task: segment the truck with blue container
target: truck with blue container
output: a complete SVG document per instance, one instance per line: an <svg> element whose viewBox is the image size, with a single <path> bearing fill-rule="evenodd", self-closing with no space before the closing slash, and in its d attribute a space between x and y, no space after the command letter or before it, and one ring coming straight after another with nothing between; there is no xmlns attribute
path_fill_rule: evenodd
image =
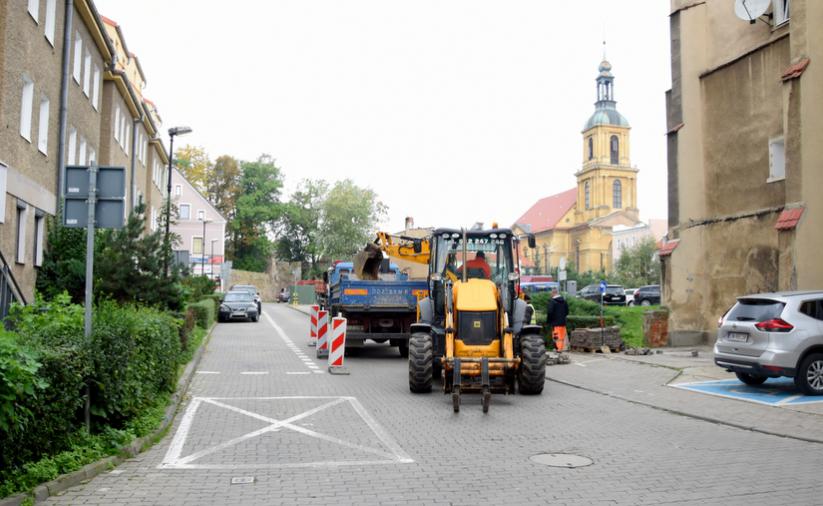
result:
<svg viewBox="0 0 823 506"><path fill-rule="evenodd" d="M368 275L364 275L363 269L355 269L355 262L339 262L332 266L324 275L327 286L326 295L322 304L330 313L330 317L341 315L347 319L346 353L357 352L365 346L367 339L379 343L389 342L390 346L397 347L402 357L408 357L410 328L417 320L417 302L428 295L428 284L426 280L412 280L395 264L383 258Z"/></svg>

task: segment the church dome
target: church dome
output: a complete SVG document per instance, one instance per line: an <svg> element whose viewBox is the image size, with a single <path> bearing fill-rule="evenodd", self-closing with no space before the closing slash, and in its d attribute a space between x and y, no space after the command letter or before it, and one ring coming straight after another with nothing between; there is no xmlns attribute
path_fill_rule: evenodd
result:
<svg viewBox="0 0 823 506"><path fill-rule="evenodd" d="M600 64L598 69L602 76L607 74L610 75L610 72L612 68L612 65L608 61L604 59Z"/></svg>
<svg viewBox="0 0 823 506"><path fill-rule="evenodd" d="M599 125L610 125L624 127L630 127L628 120L619 112L614 108L598 108L587 121L583 129L585 131Z"/></svg>

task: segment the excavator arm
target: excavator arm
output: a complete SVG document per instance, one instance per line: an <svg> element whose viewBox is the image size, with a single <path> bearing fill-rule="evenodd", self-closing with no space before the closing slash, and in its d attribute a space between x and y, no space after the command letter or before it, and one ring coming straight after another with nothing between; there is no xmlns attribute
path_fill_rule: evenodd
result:
<svg viewBox="0 0 823 506"><path fill-rule="evenodd" d="M389 257L400 259L424 265L428 264L431 256L430 241L429 237L417 238L390 234L385 232L378 232L375 241L366 245L364 249L354 257L354 273L362 279L377 279L384 252Z"/></svg>

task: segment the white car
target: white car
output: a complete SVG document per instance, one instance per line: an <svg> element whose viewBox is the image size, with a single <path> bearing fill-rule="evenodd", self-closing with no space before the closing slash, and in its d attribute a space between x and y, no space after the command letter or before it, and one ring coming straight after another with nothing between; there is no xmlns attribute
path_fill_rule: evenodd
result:
<svg viewBox="0 0 823 506"><path fill-rule="evenodd" d="M625 289L626 303L627 306L633 306L634 304L634 294L637 289L635 288L631 288L629 289Z"/></svg>

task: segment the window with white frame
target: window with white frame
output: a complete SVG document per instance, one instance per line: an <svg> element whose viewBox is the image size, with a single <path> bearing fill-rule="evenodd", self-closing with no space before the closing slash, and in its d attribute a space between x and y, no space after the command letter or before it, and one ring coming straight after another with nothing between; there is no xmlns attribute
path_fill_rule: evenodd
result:
<svg viewBox="0 0 823 506"><path fill-rule="evenodd" d="M26 240L27 203L19 200L17 202L17 236L16 259L16 263L25 264Z"/></svg>
<svg viewBox="0 0 823 506"><path fill-rule="evenodd" d="M769 176L767 182L775 181L785 179L785 152L784 137L777 137L769 140Z"/></svg>
<svg viewBox="0 0 823 506"><path fill-rule="evenodd" d="M33 254L34 265L38 267L42 266L43 260L43 246L44 240L45 218L45 213L39 209L35 209L34 236L34 245Z"/></svg>
<svg viewBox="0 0 823 506"><path fill-rule="evenodd" d="M73 72L73 77L76 83L80 84L81 80L82 51L83 41L79 32L76 32L75 38L74 49Z"/></svg>
<svg viewBox="0 0 823 506"><path fill-rule="evenodd" d="M35 22L39 24L39 6L40 0L28 0L28 13L31 15Z"/></svg>
<svg viewBox="0 0 823 506"><path fill-rule="evenodd" d="M119 144L120 140L121 113L120 107L118 104L115 109L114 129L113 127L115 141L116 140Z"/></svg>
<svg viewBox="0 0 823 506"><path fill-rule="evenodd" d="M181 194L181 189L182 191L181 185L176 185L175 188L175 196L180 196Z"/></svg>
<svg viewBox="0 0 823 506"><path fill-rule="evenodd" d="M23 83L21 107L20 130L20 135L31 143L31 135L34 92L34 84L31 79L24 75L23 78Z"/></svg>
<svg viewBox="0 0 823 506"><path fill-rule="evenodd" d="M0 162L0 223L5 223L5 215L7 192L7 166Z"/></svg>
<svg viewBox="0 0 823 506"><path fill-rule="evenodd" d="M48 142L49 122L50 102L48 98L42 95L41 99L39 112L38 135L38 149L41 153L46 154L48 153Z"/></svg>
<svg viewBox="0 0 823 506"><path fill-rule="evenodd" d="M67 154L67 158L66 165L72 165L76 164L77 148L77 131L75 127L70 126L69 130L69 134Z"/></svg>
<svg viewBox="0 0 823 506"><path fill-rule="evenodd" d="M54 43L56 20L56 0L46 0L45 30L45 36L49 43L54 47Z"/></svg>
<svg viewBox="0 0 823 506"><path fill-rule="evenodd" d="M125 129L124 144L123 148L125 153L128 155L129 153L129 143L128 139L130 139L131 129L131 125L127 122L126 121ZM124 120L125 122L125 117Z"/></svg>
<svg viewBox="0 0 823 506"><path fill-rule="evenodd" d="M197 216L198 221L204 221L205 219L205 211L203 210L198 210L198 218Z"/></svg>
<svg viewBox="0 0 823 506"><path fill-rule="evenodd" d="M78 157L78 165L82 166L86 164L86 159L87 143L85 138L81 136L80 139Z"/></svg>
<svg viewBox="0 0 823 506"><path fill-rule="evenodd" d="M181 220L189 220L190 218L190 204L180 204L179 209L178 218Z"/></svg>
<svg viewBox="0 0 823 506"><path fill-rule="evenodd" d="M776 26L784 23L790 21L790 0L773 0L773 11L774 25Z"/></svg>
<svg viewBox="0 0 823 506"><path fill-rule="evenodd" d="M157 229L157 209L153 207L151 209L151 230L154 230L153 231Z"/></svg>
<svg viewBox="0 0 823 506"><path fill-rule="evenodd" d="M88 162L90 165L97 162L95 149L89 146L88 149Z"/></svg>
<svg viewBox="0 0 823 506"><path fill-rule="evenodd" d="M100 71L100 67L96 64L94 64L93 81L92 88L92 97L91 99L93 108L96 110L99 110L99 100L100 78L101 78Z"/></svg>
<svg viewBox="0 0 823 506"><path fill-rule="evenodd" d="M84 65L83 88L83 92L86 97L90 97L91 83L91 54L87 48L84 52Z"/></svg>

